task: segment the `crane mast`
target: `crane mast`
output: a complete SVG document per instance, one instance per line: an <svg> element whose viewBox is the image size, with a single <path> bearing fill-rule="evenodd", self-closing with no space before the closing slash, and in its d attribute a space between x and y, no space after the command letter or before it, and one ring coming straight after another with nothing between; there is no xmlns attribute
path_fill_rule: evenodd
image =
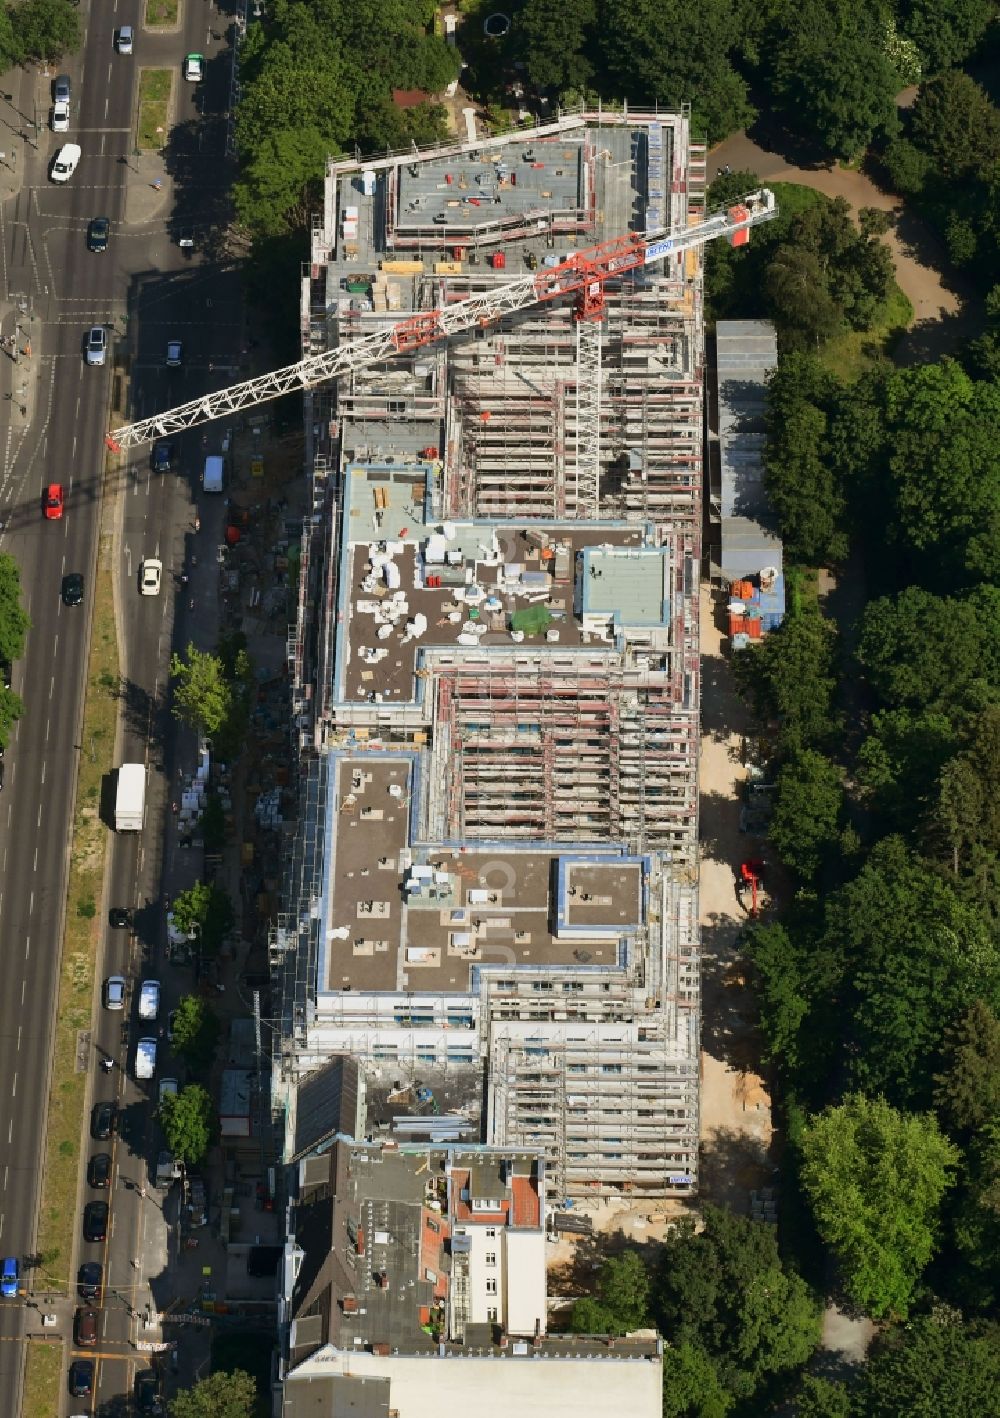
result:
<svg viewBox="0 0 1000 1418"><path fill-rule="evenodd" d="M572 254L556 265L504 282L443 307L417 313L323 353L315 354L272 372L242 382L107 433L106 445L116 453L294 392L323 384L465 331L488 326L509 315L560 297L574 296L579 320L599 320L603 314L606 283L638 268L681 255L723 236L735 245L746 244L752 227L777 217L776 199L770 189L759 189L684 231L628 234Z"/></svg>

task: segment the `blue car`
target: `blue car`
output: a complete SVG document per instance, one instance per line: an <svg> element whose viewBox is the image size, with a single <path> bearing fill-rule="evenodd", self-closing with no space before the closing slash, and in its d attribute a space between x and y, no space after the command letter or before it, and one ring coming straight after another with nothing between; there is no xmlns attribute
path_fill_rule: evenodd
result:
<svg viewBox="0 0 1000 1418"><path fill-rule="evenodd" d="M18 1262L15 1257L8 1257L3 1260L0 1272L0 1294L5 1298L15 1298L18 1293L19 1269Z"/></svg>

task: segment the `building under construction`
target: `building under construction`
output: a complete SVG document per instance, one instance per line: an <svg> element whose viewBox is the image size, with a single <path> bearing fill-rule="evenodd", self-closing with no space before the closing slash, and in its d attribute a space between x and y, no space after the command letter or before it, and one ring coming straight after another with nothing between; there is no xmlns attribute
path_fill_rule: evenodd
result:
<svg viewBox="0 0 1000 1418"><path fill-rule="evenodd" d="M554 1187L565 1196L689 1192L697 1179L699 1003L697 908L698 591L702 516L703 378L700 255L697 247L607 281L597 319L562 299L503 314L504 283L635 231L688 231L704 218L705 151L690 140L688 114L576 113L522 133L365 162L332 162L303 284L302 330L305 352L326 350L477 293L497 292L498 317L306 396L313 507L304 527L299 608L288 651L302 755L300 813L271 954L281 1018L276 1037L276 1105L293 1121L295 1081L339 1052L355 1056L369 1080L369 1130L400 1128L543 1151Z"/></svg>

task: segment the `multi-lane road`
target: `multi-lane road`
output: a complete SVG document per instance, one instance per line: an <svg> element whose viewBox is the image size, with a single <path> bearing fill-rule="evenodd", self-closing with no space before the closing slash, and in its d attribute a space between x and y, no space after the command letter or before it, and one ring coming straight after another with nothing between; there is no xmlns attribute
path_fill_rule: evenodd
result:
<svg viewBox="0 0 1000 1418"><path fill-rule="evenodd" d="M20 563L31 628L13 680L26 708L6 756L6 779L0 799L0 940L4 987L0 992L0 1254L24 1256L33 1249L40 1186L52 1026L64 914L69 842L93 585L99 547L112 557L124 692L118 759L150 764L151 811L142 835L113 838L107 906L139 908L137 931L105 931L101 974L124 973L134 987L125 1021L133 1020L139 975L162 975L163 813L175 751L164 690L172 641L203 638L211 566L192 567L202 437L179 439L174 471L158 477L141 449L106 487L104 445L113 378L122 381L130 415L156 411L223 384L243 342L236 277L177 247L177 231L224 190L224 111L228 96L229 56L209 31L225 24L204 0L184 4L179 32L153 36L141 30L142 0L114 0L81 9L85 48L64 66L73 79L71 131L58 136L43 128L34 147L23 144L22 188L2 208L3 296L23 295L31 313L31 364L8 370L7 428L0 431L0 548ZM150 1098L133 1080L134 1028L96 1005L91 1069L94 1099L115 1098L126 1111L129 1135L115 1142L111 1225L105 1245L85 1244L78 1227L77 1255L59 1261L71 1283L80 1262L96 1259L106 1270L94 1398L63 1401L74 1414L129 1393L143 1356L136 1354L137 1312L150 1297L144 1247L146 1199L122 1181L144 1181L151 1139ZM143 63L174 69L174 127L159 191L133 155L138 74ZM0 1306L0 1413L17 1414L29 1312L20 1303ZM33 72L8 77L8 115L48 114L47 80ZM83 148L79 169L64 187L48 181L50 157L68 139ZM109 327L111 348L106 368L87 367L81 353L86 330L95 323ZM136 578L143 557L156 555L164 564L161 595L140 598ZM209 54L208 78L198 89L181 81L180 64L188 49ZM67 503L61 521L43 519L40 498L50 481L64 485ZM111 218L111 239L106 253L87 251L86 226L95 215ZM74 570L85 577L84 605L67 608L59 597L62 577ZM113 34L122 23L135 27L134 56L117 54ZM14 414L26 368L37 381L21 419ZM80 1200L94 1199L82 1176L88 1155L105 1147L83 1137ZM166 341L183 342L183 366L166 367ZM117 1061L110 1076L95 1066L103 1052ZM180 574L192 574L194 585L178 595Z"/></svg>

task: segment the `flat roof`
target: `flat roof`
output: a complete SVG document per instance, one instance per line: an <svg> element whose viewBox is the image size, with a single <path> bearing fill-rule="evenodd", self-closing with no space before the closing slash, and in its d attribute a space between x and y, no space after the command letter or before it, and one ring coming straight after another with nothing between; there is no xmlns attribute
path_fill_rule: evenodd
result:
<svg viewBox="0 0 1000 1418"><path fill-rule="evenodd" d="M644 548L594 547L586 552L583 559L582 604L584 613L609 613L622 626L664 625L669 623L669 582L671 561L668 547Z"/></svg>
<svg viewBox="0 0 1000 1418"><path fill-rule="evenodd" d="M583 151L586 129L566 134L527 141L519 139L500 149L483 153L416 161L396 169L397 197L395 224L401 235L434 226L462 234L501 223L517 226L542 219L547 225L558 213L582 214L584 199Z"/></svg>
<svg viewBox="0 0 1000 1418"><path fill-rule="evenodd" d="M337 758L330 810L333 839L326 896L325 969L321 968L320 989L470 993L476 968L484 964L572 967L581 964L579 941L558 938L560 857L550 851L518 850L508 843L471 847L411 848L408 800L415 791L410 759L364 754ZM585 963L596 967L620 965L624 938L643 919L642 872L633 862L618 863L615 848L609 848L607 865L590 856L570 880L582 884L568 920L582 928L605 927L602 937L588 936Z"/></svg>

